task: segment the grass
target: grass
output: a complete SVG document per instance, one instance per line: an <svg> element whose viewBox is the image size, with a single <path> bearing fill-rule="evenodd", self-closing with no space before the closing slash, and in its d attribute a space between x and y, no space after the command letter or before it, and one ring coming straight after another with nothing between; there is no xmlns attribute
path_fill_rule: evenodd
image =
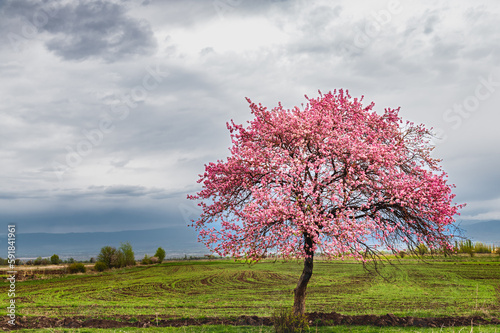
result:
<svg viewBox="0 0 500 333"><path fill-rule="evenodd" d="M276 307L291 307L293 299L293 290L302 270L302 262L264 262L253 265L238 262L217 260L213 261L194 261L170 262L153 266L141 266L99 273L80 274L48 279L17 282L16 288L17 315L58 317L71 316L89 316L110 319L119 315L131 318L140 315L157 315L163 318L236 317L242 315L269 316ZM412 259L404 259L394 266L386 265L380 268L380 275L363 269L362 265L354 261L334 262L319 261L315 263L313 276L309 284L306 305L308 312L338 312L344 314L383 314L392 313L398 316L465 316L474 315L500 317L500 261L498 256L477 256L472 258L463 257L434 260L425 263ZM0 299L5 305L8 300L7 284L3 284L0 289ZM99 332L82 329L76 332ZM5 315L5 307L1 308L0 315ZM322 329L317 332L335 332ZM194 332L203 332L196 328Z"/></svg>
<svg viewBox="0 0 500 333"><path fill-rule="evenodd" d="M35 330L31 329L17 331L17 332L58 333L72 332L73 333L96 333L100 332L115 333L156 332L179 333L270 333L274 330L270 327L261 327L241 326L237 327L216 325L217 326L192 326L177 328L131 328L109 329L39 329ZM324 327L311 328L310 333L339 333L350 332L373 333L383 332L384 333L409 332L420 333L500 333L500 328L495 326L490 325L478 327L462 327L440 328L392 327L384 328L369 326L346 326Z"/></svg>

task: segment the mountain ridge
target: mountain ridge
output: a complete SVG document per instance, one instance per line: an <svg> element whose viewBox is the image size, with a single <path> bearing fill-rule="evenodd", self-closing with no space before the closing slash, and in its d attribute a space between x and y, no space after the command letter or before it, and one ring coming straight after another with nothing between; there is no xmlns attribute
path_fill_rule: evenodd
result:
<svg viewBox="0 0 500 333"><path fill-rule="evenodd" d="M177 258L192 255L202 255L211 253L205 246L197 242L197 234L194 228L189 228L185 226L150 229L97 232L45 233L16 233L16 257L21 258L36 257L40 256L47 257L55 253L62 258L72 257L79 260L87 260L97 255L103 246L110 246L119 247L121 243L130 242L138 259L147 254L152 256L158 247L162 247L167 253L167 258ZM491 220L474 223L470 221L461 221L459 228L464 230L464 237L473 241L500 246L500 220ZM7 237L4 233L0 238L0 248L7 249Z"/></svg>

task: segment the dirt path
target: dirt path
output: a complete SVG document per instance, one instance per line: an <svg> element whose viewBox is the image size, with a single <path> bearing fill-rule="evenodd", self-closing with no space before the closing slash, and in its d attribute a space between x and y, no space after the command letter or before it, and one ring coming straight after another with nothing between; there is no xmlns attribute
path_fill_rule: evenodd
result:
<svg viewBox="0 0 500 333"><path fill-rule="evenodd" d="M72 328L80 328L84 327L99 328L142 327L158 326L163 327L177 327L191 325L232 325L241 326L245 325L258 326L271 326L272 322L269 317L247 316L241 316L233 319L227 318L183 319L163 319L152 316L118 316L111 319L98 319L81 316L75 317L56 318L46 317L16 317L16 326L10 326L5 319L2 324L2 330L8 330L26 328L53 328L57 327ZM399 317L389 314L381 316L371 315L364 315L352 316L335 313L314 313L308 314L311 326L356 325L391 326L439 327L446 327L495 324L500 326L500 321L497 317L490 320L479 317L455 317L433 318Z"/></svg>

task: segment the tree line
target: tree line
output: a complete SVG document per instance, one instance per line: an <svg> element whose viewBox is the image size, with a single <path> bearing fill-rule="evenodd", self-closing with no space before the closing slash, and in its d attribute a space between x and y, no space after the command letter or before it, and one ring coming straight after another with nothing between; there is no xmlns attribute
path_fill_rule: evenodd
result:
<svg viewBox="0 0 500 333"><path fill-rule="evenodd" d="M113 268L119 268L136 265L135 253L134 252L132 246L129 242L121 243L120 247L116 248L111 246L106 246L102 247L97 257L98 258L90 258L90 263L95 263L94 268L97 271L102 271ZM56 265L64 263L69 264L68 269L69 273L85 272L86 270L85 266L82 262L78 262L72 258L65 260L61 260L57 254L53 254L50 258L45 258L39 257L35 259L31 259L24 262L16 258L16 265L22 265L20 264L40 266L53 264ZM166 254L165 250L159 246L154 256L145 255L140 264L151 264L162 263L165 258ZM3 265L7 264L7 260L0 257L0 265Z"/></svg>
<svg viewBox="0 0 500 333"><path fill-rule="evenodd" d="M125 243L122 243L118 249L110 246L104 246L97 257L97 261L94 267L96 271L103 271L107 269L124 267L136 265L135 255L129 242ZM166 253L163 248L159 247L153 257L149 257L146 253L141 262L143 264L149 264L160 263L164 260Z"/></svg>

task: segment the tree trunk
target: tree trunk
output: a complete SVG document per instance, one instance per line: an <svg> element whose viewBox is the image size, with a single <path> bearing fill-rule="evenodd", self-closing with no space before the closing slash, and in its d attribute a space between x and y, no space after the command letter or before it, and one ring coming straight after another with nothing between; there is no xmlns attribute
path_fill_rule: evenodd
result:
<svg viewBox="0 0 500 333"><path fill-rule="evenodd" d="M312 241L309 236L304 236L305 244L305 248L307 256L304 260L304 268L296 287L294 290L294 302L293 311L295 315L303 315L305 312L305 301L307 285L312 275L313 269L313 260L314 252L312 252Z"/></svg>

